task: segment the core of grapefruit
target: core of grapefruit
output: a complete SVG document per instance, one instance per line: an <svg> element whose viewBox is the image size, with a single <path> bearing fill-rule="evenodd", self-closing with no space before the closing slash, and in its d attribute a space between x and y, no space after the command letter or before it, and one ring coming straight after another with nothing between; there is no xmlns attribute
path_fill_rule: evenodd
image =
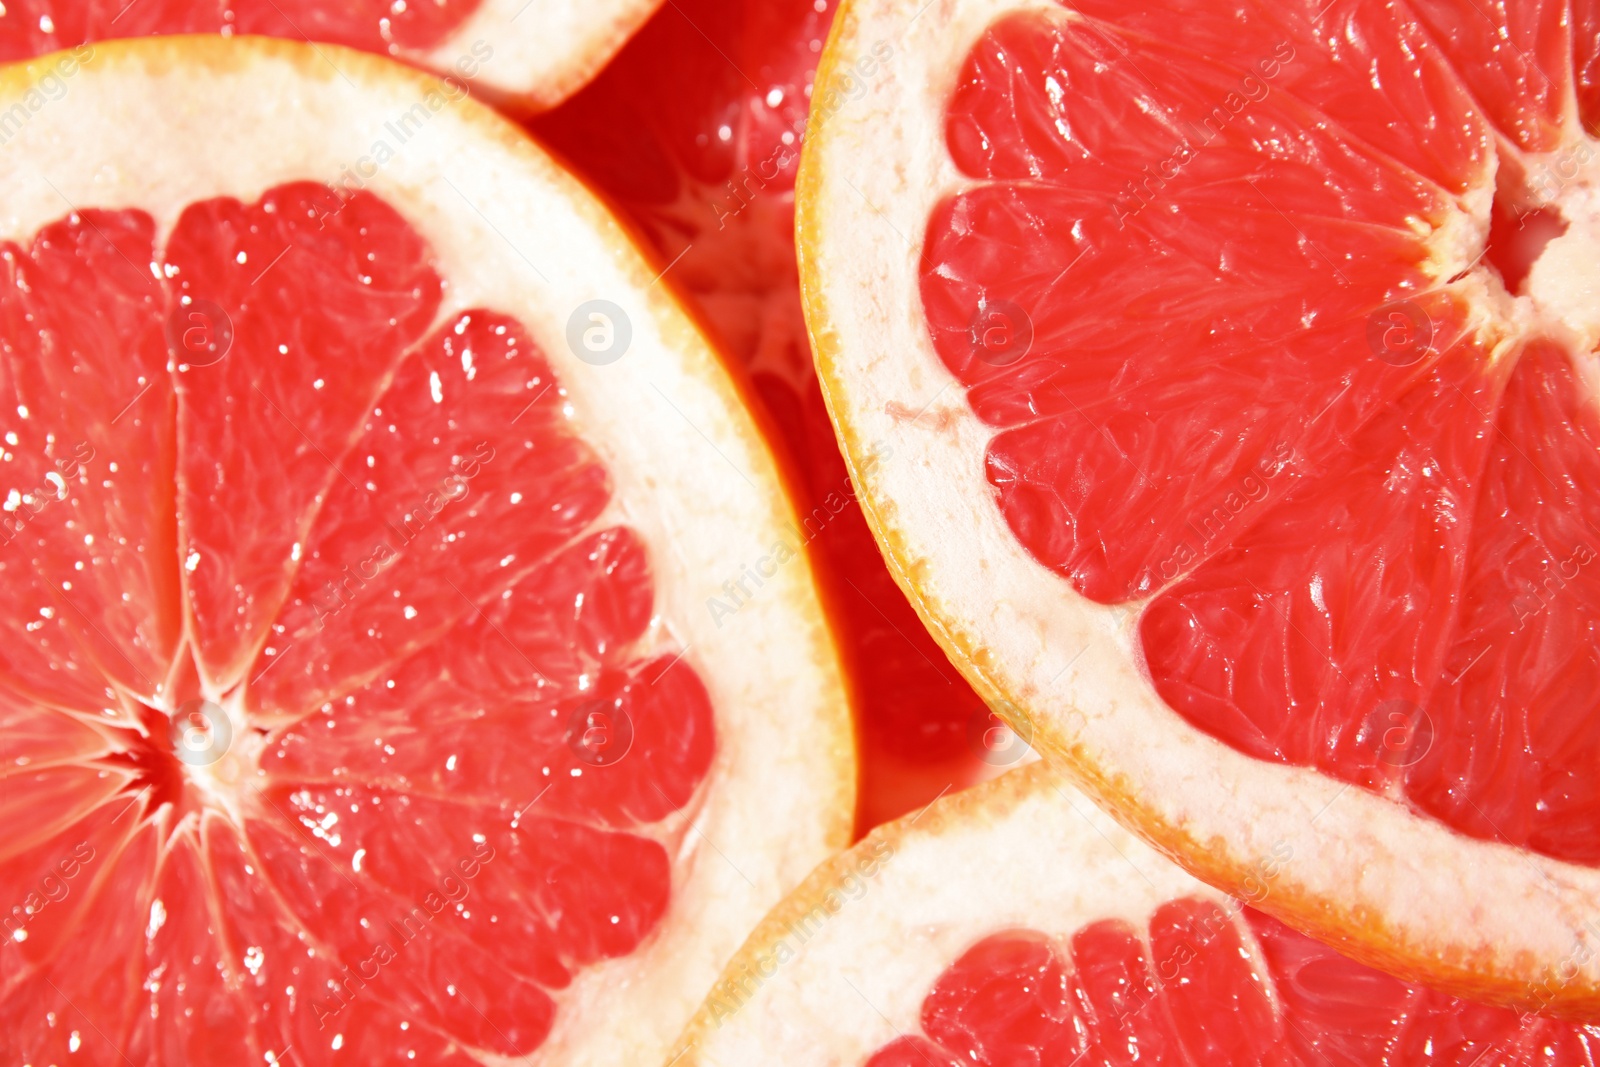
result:
<svg viewBox="0 0 1600 1067"><path fill-rule="evenodd" d="M791 543L808 548L819 561L848 674L854 683L862 749L859 831L1024 759L1027 747L994 718L925 630L886 570L858 504L817 384L802 316L794 244L794 179L805 138L848 96L862 93L886 57L866 54L860 66L824 85L813 84L816 66L837 5L831 0L678 0L659 11L595 80L559 108L538 117L530 129L598 186L641 231L674 285L746 371L792 462L800 519ZM757 574L718 596L721 603L734 607L754 586Z"/></svg>
<svg viewBox="0 0 1600 1067"><path fill-rule="evenodd" d="M33 110L60 56L0 71L0 112L32 111L1 157L0 456L6 473L0 543L0 1061L8 1064L653 1063L752 923L813 865L849 839L854 751L835 654L804 558L778 569L732 627L714 625L704 596L793 521L772 460L719 360L610 215L515 127L428 76L354 51L319 49L264 38L172 37L98 44L61 95ZM419 102L430 117L402 143L392 123Z"/></svg>
<svg viewBox="0 0 1600 1067"><path fill-rule="evenodd" d="M897 58L873 91L846 103L808 141L799 190L801 273L822 381L869 515L903 586L968 676L1100 801L1202 878L1231 890L1280 852L1290 856L1266 911L1401 976L1509 1003L1600 1015L1600 643L1600 415L1594 359L1600 198L1594 143L1599 8L1561 3L1150 3L858 0L840 13L819 78L890 40ZM892 448L894 463L866 464L876 442Z"/></svg>
<svg viewBox="0 0 1600 1067"><path fill-rule="evenodd" d="M263 35L312 43L338 44L419 65L518 112L552 107L592 78L651 14L662 0L230 0L226 4L193 0L10 0L0 6L0 61L15 61L108 39L179 34ZM336 51L322 50L318 56L330 71L340 69Z"/></svg>
<svg viewBox="0 0 1600 1067"><path fill-rule="evenodd" d="M820 868L763 921L720 978L679 1045L681 1067L721 1067L780 1062L791 1067L991 1067L1258 1064L1280 1067L1590 1065L1600 1053L1600 1028L1466 1001L1375 971L1280 923L1258 908L1276 893L1288 856L1262 867L1236 898L1195 880L1103 813L1043 763L1021 768L880 829Z"/></svg>

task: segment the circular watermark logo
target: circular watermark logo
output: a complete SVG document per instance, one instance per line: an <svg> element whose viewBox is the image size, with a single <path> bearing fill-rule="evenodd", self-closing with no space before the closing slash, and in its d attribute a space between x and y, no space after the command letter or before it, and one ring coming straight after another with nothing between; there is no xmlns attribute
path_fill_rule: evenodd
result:
<svg viewBox="0 0 1600 1067"><path fill-rule="evenodd" d="M967 732L969 747L978 758L993 766L1008 766L1021 760L1029 753L1032 731L1028 718L1012 705L1001 705L1000 710L1005 712L1008 719L987 708L978 708L968 719Z"/></svg>
<svg viewBox="0 0 1600 1067"><path fill-rule="evenodd" d="M1404 699L1392 699L1381 703L1368 715L1365 732L1375 740L1379 765L1395 768L1408 768L1421 761L1431 749L1434 738L1434 727L1430 716L1419 705Z"/></svg>
<svg viewBox="0 0 1600 1067"><path fill-rule="evenodd" d="M569 347L578 359L595 366L608 365L622 358L631 343L632 332L630 319L620 306L608 300L596 299L582 303L572 312L567 325L566 336Z"/></svg>
<svg viewBox="0 0 1600 1067"><path fill-rule="evenodd" d="M185 702L170 720L169 735L176 757L183 763L193 766L208 766L217 762L229 749L233 736L232 723L223 709L212 701L197 699Z"/></svg>
<svg viewBox="0 0 1600 1067"><path fill-rule="evenodd" d="M1372 312L1368 319L1366 329L1367 344L1375 356L1386 363L1398 367L1409 366L1424 358L1431 350L1433 338L1433 325L1428 315L1418 304L1410 300L1401 300L1383 306Z"/></svg>
<svg viewBox="0 0 1600 1067"><path fill-rule="evenodd" d="M1007 366L1024 358L1030 350L1034 339L1034 329L1031 317L1017 304L1007 299L983 299L967 328L974 357L993 366Z"/></svg>
<svg viewBox="0 0 1600 1067"><path fill-rule="evenodd" d="M628 754L634 739L633 723L627 713L611 701L596 701L579 706L568 719L566 743L580 761L594 767L610 766L619 762Z"/></svg>
<svg viewBox="0 0 1600 1067"><path fill-rule="evenodd" d="M169 312L166 324L166 338L169 350L181 371L215 364L227 355L233 342L234 331L231 319L221 306L209 300L186 297Z"/></svg>

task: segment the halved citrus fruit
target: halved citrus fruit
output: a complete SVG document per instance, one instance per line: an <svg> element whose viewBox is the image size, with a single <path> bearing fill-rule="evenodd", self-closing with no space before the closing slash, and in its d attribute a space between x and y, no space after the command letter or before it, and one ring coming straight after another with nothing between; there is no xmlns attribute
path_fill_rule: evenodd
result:
<svg viewBox="0 0 1600 1067"><path fill-rule="evenodd" d="M841 11L819 81L883 44L894 54L875 86L812 130L799 184L799 252L823 386L874 527L912 601L979 688L1109 808L1204 879L1232 891L1280 852L1290 856L1266 911L1404 977L1525 1006L1548 982L1553 1007L1600 1015L1600 643L1600 411L1593 351L1600 329L1594 285L1600 228L1594 145L1599 8L1561 3L1151 3L859 0ZM885 443L893 462L868 464Z"/></svg>
<svg viewBox="0 0 1600 1067"><path fill-rule="evenodd" d="M811 113L824 122L833 97L813 91L813 77L836 6L831 0L679 0L663 7L593 82L569 101L531 123L532 130L600 188L641 231L674 284L747 372L793 463L801 516L791 542L814 552L830 594L834 627L855 693L862 748L859 831L922 805L944 790L969 783L1022 759L1026 750L988 710L929 636L888 573L859 508L818 388L802 316L794 248L794 178ZM747 593L736 586L718 596L723 609L735 607Z"/></svg>
<svg viewBox="0 0 1600 1067"><path fill-rule="evenodd" d="M678 1045L677 1067L722 1067L777 1061L792 1067L1016 1067L1024 1065L1269 1064L1285 1067L1589 1064L1600 1054L1600 1028L1461 1000L1371 969L1274 920L1257 907L1277 893L1287 854L1257 871L1241 897L1231 897L1191 877L1112 820L1043 763L1021 768L875 831L855 847L824 864L763 921L722 975Z"/></svg>
<svg viewBox="0 0 1600 1067"><path fill-rule="evenodd" d="M231 0L224 4L181 0L9 0L0 6L0 61L14 61L110 39L179 34L262 35L308 42L336 44L396 58L441 74L456 88L468 87L519 112L550 108L587 82L649 17L662 0L265 0ZM335 53L324 49L319 56L330 70L340 69Z"/></svg>
<svg viewBox="0 0 1600 1067"><path fill-rule="evenodd" d="M59 57L0 72L0 111L32 109L0 161L6 199L0 260L0 429L7 480L0 549L0 807L0 1061L11 1063L646 1063L658 1058L753 921L850 833L854 750L834 652L804 559L776 568L733 626L716 626L704 598L793 522L774 464L717 357L603 208L514 127L430 77L354 51L333 52L341 78L306 46L262 38L174 37L104 44L74 70L68 92L32 110ZM391 124L419 104L429 117L403 144Z"/></svg>

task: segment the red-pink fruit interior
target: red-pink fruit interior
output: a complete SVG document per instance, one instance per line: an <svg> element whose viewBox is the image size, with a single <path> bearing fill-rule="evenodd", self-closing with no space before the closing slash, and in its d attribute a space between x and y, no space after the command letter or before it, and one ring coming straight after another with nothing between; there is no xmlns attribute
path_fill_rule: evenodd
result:
<svg viewBox="0 0 1600 1067"><path fill-rule="evenodd" d="M139 210L79 211L0 251L0 425L11 492L0 528L0 812L11 831L0 845L0 1061L11 1063L464 1063L466 1049L518 1057L543 1044L572 981L589 964L634 953L659 924L670 901L675 833L663 821L693 803L714 754L713 711L697 672L651 629L654 593L647 547L631 528L599 521L612 492L605 468L575 432L549 364L517 320L485 308L446 312L427 244L381 199L302 182L273 188L252 205L224 198L189 205L167 235ZM202 698L222 720L199 718L212 751L195 758L184 723Z"/></svg>
<svg viewBox="0 0 1600 1067"><path fill-rule="evenodd" d="M793 465L801 517L796 537L816 554L830 595L834 627L857 694L863 759L858 831L926 804L938 794L1022 757L1025 748L1004 738L987 748L989 712L947 660L887 571L858 504L816 381L803 322L794 247L794 180L808 123L822 121L891 70L893 47L885 42L850 59L833 85L814 87L815 70L837 5L833 0L777 0L731 5L722 0L679 0L662 8L597 79L561 107L536 119L532 129L619 203L657 252L668 282L683 289L727 350L747 371Z"/></svg>
<svg viewBox="0 0 1600 1067"><path fill-rule="evenodd" d="M338 44L383 55L433 47L476 10L482 0L423 0L417 3L392 0L349 0L336 4L307 0L229 0L225 3L196 3L191 0L9 0L0 11L0 61L11 62L101 40L187 33L220 33L230 35L255 35Z"/></svg>
<svg viewBox="0 0 1600 1067"><path fill-rule="evenodd" d="M1484 326L1483 286L1519 292L1533 259L1565 226L1521 152L1584 147L1577 118L1596 122L1595 40L1570 33L1563 4L1492 6L1446 0L1391 6L1346 3L1117 4L1087 0L1074 10L1009 15L991 26L968 56L947 109L947 146L974 185L941 201L927 225L920 295L935 347L994 434L986 459L999 507L1023 547L1095 602L1142 604L1139 632L1147 668L1162 698L1198 728L1255 757L1306 766L1391 795L1459 830L1582 864L1600 863L1600 789L1584 771L1600 753L1600 436L1600 408L1580 364L1592 358L1524 327ZM1434 277L1470 187L1487 183L1498 161L1498 190L1484 254L1455 278ZM1570 17L1593 29L1599 17L1584 3Z"/></svg>
<svg viewBox="0 0 1600 1067"><path fill-rule="evenodd" d="M980 941L944 970L922 1003L919 1033L904 1035L873 1054L866 1067L1038 1067L1045 1064L1152 1065L1272 1064L1281 1067L1405 1067L1411 1065L1589 1064L1600 1054L1600 1030L1459 1000L1373 971L1249 908L1227 907L1185 897L1158 907L1144 932L1120 920L1099 920L1060 940L1035 930L1003 930Z"/></svg>

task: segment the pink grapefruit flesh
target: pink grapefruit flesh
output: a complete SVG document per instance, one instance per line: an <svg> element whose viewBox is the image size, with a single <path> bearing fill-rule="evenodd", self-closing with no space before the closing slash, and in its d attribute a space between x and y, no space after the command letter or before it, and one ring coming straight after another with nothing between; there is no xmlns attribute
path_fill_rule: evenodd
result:
<svg viewBox="0 0 1600 1067"><path fill-rule="evenodd" d="M11 827L0 847L0 1062L37 1064L558 1063L653 1057L686 1017L694 992L789 879L840 843L850 802L847 727L835 721L807 740L810 700L843 704L805 564L779 575L736 636L707 633L696 595L721 574L701 553L727 531L731 554L770 540L786 510L772 464L713 355L598 205L511 125L459 99L371 186L261 180L259 173L324 174L386 116L440 84L392 63L338 51L350 82L321 74L317 51L284 42L184 39L103 44L75 75L74 96L26 128L9 181L33 198L0 247L0 459L10 473L0 532L0 812ZM628 363L588 359L554 287L556 246L566 270L601 271L568 282L629 330ZM225 117L246 133L221 168L183 153ZM0 82L0 107L36 86L49 61ZM260 87L301 105L290 121L251 106ZM759 781L793 821L776 830L751 792ZM678 514L684 479L700 489L697 517ZM120 108L168 116L135 132ZM627 448L655 435L645 470Z"/></svg>
<svg viewBox="0 0 1600 1067"><path fill-rule="evenodd" d="M562 425L562 393L545 358L514 319L476 307L433 329L441 283L417 234L377 197L304 184L273 188L252 205L224 199L191 204L157 248L152 220L139 211L85 212L48 226L26 247L8 246L6 431L43 480L75 434L94 450L57 501L47 490L13 510L10 570L36 579L7 585L14 659L31 658L35 672L9 671L12 715L28 725L6 772L13 819L35 828L0 870L11 908L3 1028L23 1061L65 1059L72 1042L159 1058L173 1021L203 1008L193 1047L276 1055L350 1019L363 1036L344 1057L359 1063L454 1045L511 1057L539 1047L573 970L633 950L661 917L671 885L665 844L637 832L684 807L705 775L716 745L707 695L692 666L636 650L653 608L650 572L635 532L620 524L589 532L611 495L604 465ZM230 752L191 781L173 750L169 715L142 706L135 694L180 705L206 691L247 702ZM163 319L183 315L185 296L231 319L232 348L217 364L168 368ZM597 768L567 741L574 712L589 706L634 724L630 758ZM250 750L264 777L236 825L212 808L207 790ZM67 884L64 903L29 914L30 890ZM74 337L72 324L87 305L105 316L99 331ZM148 486L167 486L165 516L146 505ZM143 608L142 626L119 628L111 620ZM199 965L191 982L155 977ZM174 673L194 688L161 692ZM147 364L127 366L126 339Z"/></svg>
<svg viewBox="0 0 1600 1067"><path fill-rule="evenodd" d="M1103 805L1202 879L1235 892L1282 849L1292 856L1263 912L1382 970L1459 995L1593 1019L1599 986L1600 798L1583 768L1596 756L1600 401L1593 354L1600 345L1600 176L1593 126L1594 12L1572 3L1057 3L1050 0L850 0L837 19L819 78L835 77L880 40L894 47L894 70L811 134L798 184L800 265L819 374L867 515L903 588L966 677ZM896 461L869 463L879 441Z"/></svg>
<svg viewBox="0 0 1600 1067"><path fill-rule="evenodd" d="M1114 822L1044 764L1034 764L935 803L920 812L879 828L849 851L825 863L761 924L726 970L680 1043L681 1061L695 1067L727 1067L761 1057L798 1067L1002 1067L1256 1064L1280 1067L1405 1067L1412 1064L1587 1065L1600 1053L1600 1027L1463 1000L1371 969L1257 910L1279 892L1291 857L1285 852L1258 870L1242 899L1200 884Z"/></svg>
<svg viewBox="0 0 1600 1067"><path fill-rule="evenodd" d="M863 774L857 832L922 805L950 787L968 783L1020 759L1026 747L1009 737L986 746L984 737L1004 730L938 649L887 572L858 505L817 385L802 315L794 253L794 179L809 123L825 123L841 92L859 92L861 85L814 87L815 67L838 4L831 0L735 4L690 0L665 6L588 87L530 127L611 197L644 235L673 282L740 362L792 461L791 485L802 507L796 540L809 547L831 585L832 618L856 692ZM736 589L721 596L728 604L745 595Z"/></svg>
<svg viewBox="0 0 1600 1067"><path fill-rule="evenodd" d="M137 37L192 34L253 35L347 47L399 59L437 72L521 113L553 107L594 75L661 2L657 0L346 0L229 0L225 3L190 0L13 0L0 6L0 61L23 60L70 48L77 59L91 56L94 42ZM71 69L62 69L56 82L41 85L41 93L54 96ZM320 59L331 70L337 70L332 54L324 50Z"/></svg>
<svg viewBox="0 0 1600 1067"><path fill-rule="evenodd" d="M161 34L202 33L252 34L331 43L381 53L400 48L431 48L480 5L482 0L435 0L413 5L377 0L334 5L303 0L247 0L221 5L196 4L190 0L144 0L98 3L93 0L13 0L0 18L0 58L10 62L97 40Z"/></svg>
<svg viewBox="0 0 1600 1067"><path fill-rule="evenodd" d="M988 475L1012 530L1033 555L1100 604L1144 603L1139 639L1158 692L1192 724L1252 756L1302 765L1389 794L1462 832L1585 864L1600 862L1600 794L1584 769L1600 751L1600 570L1600 409L1558 321L1512 330L1474 328L1486 309L1464 295L1469 280L1433 277L1449 207L1483 177L1498 138L1506 155L1496 205L1504 221L1475 268L1510 300L1542 249L1520 224L1538 191L1509 171L1522 151L1585 138L1573 109L1569 30L1552 6L1511 5L1513 49L1482 59L1495 28L1465 5L1422 5L1422 19L1371 12L1360 69L1392 70L1390 93L1363 92L1355 68L1303 43L1319 30L1299 11L1233 20L1222 9L1184 17L1199 39L1168 44L1155 29L1161 14L1086 4L1071 22L1054 13L1017 14L995 23L972 52L949 108L948 141L956 167L983 183L946 201L928 226L922 293L937 348L994 434ZM1032 346L1012 362L971 346L974 307L1020 307ZM1529 223L1566 229L1549 211Z"/></svg>
<svg viewBox="0 0 1600 1067"><path fill-rule="evenodd" d="M1588 1064L1600 1053L1600 1031L1587 1027L1476 1004L1405 983L1358 964L1251 908L1240 909L1237 920L1225 906L1206 900L1180 897L1160 905L1142 931L1119 919L1100 920L1059 939L1034 928L992 933L969 948L942 973L922 1004L920 1033L899 1038L870 1056L865 1067L997 1067L1041 1063L1188 1065L1206 1063L1404 1067L1410 1064Z"/></svg>

